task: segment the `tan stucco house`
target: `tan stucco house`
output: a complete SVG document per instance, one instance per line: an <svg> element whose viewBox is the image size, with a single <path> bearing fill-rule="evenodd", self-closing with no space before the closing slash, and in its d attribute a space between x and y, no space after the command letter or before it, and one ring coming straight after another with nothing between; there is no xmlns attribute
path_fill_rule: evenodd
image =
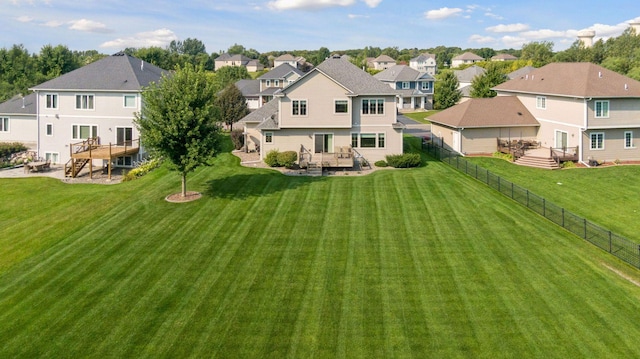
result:
<svg viewBox="0 0 640 359"><path fill-rule="evenodd" d="M403 150L403 125L397 121L396 100L396 91L349 62L338 58L329 58L310 71L293 83L274 93L274 99L241 120L245 131L248 150L257 150L262 160L269 151L276 149L280 151L295 151L298 155L298 161L301 165L312 164L324 167L353 167L354 163L363 159L370 163L383 159L389 154L401 154Z"/></svg>
<svg viewBox="0 0 640 359"><path fill-rule="evenodd" d="M640 132L640 82L592 63L552 63L499 85L493 89L501 96L516 96L541 124L537 136L543 147L560 149L565 148L575 148L580 162L588 163L592 161L640 161L640 148L637 143Z"/></svg>

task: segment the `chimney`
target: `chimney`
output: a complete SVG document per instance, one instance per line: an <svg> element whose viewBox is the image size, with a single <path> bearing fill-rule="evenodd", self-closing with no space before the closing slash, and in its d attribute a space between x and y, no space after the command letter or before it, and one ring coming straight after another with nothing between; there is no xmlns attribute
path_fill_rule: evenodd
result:
<svg viewBox="0 0 640 359"><path fill-rule="evenodd" d="M596 34L597 33L593 30L583 30L579 32L578 33L577 37L582 43L585 48L589 48L593 46L593 40Z"/></svg>

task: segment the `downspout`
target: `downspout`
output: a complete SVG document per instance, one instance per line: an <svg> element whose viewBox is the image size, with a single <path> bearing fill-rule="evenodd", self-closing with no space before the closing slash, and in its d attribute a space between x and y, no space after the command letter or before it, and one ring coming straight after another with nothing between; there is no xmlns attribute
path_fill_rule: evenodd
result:
<svg viewBox="0 0 640 359"><path fill-rule="evenodd" d="M588 166L588 164L584 162L583 154L584 152L584 138L583 133L588 127L588 102L593 98L585 98L584 101L584 121L583 126L580 130L579 137L579 157L578 162Z"/></svg>
<svg viewBox="0 0 640 359"><path fill-rule="evenodd" d="M37 129L37 135L36 148L37 156L40 157L40 145L41 139L40 141L41 133L40 119L39 102L39 94L37 90L35 91L36 97L36 109Z"/></svg>

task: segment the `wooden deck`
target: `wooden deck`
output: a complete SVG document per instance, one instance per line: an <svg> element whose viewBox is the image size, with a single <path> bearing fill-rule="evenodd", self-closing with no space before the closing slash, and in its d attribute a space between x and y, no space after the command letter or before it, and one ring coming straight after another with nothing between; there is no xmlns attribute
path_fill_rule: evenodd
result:
<svg viewBox="0 0 640 359"><path fill-rule="evenodd" d="M84 141L70 144L70 152L71 158L65 166L65 175L75 177L88 162L89 166L90 178L92 178L93 172L93 160L99 159L108 160L107 168L109 180L111 179L112 164L116 158L138 154L140 150L140 140L138 139L125 142L121 144L100 144L100 138L91 138Z"/></svg>
<svg viewBox="0 0 640 359"><path fill-rule="evenodd" d="M101 145L95 148L91 148L81 152L76 153L72 153L72 158L93 159L112 159L120 157L133 155L139 153L139 146L134 147L130 146L106 145Z"/></svg>

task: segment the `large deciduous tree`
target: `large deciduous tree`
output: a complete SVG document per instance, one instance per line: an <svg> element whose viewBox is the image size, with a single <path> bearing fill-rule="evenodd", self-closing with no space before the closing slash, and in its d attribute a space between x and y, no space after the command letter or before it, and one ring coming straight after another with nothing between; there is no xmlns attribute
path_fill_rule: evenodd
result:
<svg viewBox="0 0 640 359"><path fill-rule="evenodd" d="M502 70L502 66L498 65L495 63L489 63L484 74L475 77L472 82L472 89L470 95L474 98L485 98L494 97L498 94L492 88L506 81L507 77Z"/></svg>
<svg viewBox="0 0 640 359"><path fill-rule="evenodd" d="M438 74L434 92L434 109L441 110L448 108L456 104L462 96L461 92L458 88L459 86L459 82L453 71L447 70Z"/></svg>
<svg viewBox="0 0 640 359"><path fill-rule="evenodd" d="M230 83L218 95L215 102L216 106L221 109L221 120L228 125L231 131L233 128L233 124L241 119L250 112L246 104L246 100L240 91L234 83Z"/></svg>
<svg viewBox="0 0 640 359"><path fill-rule="evenodd" d="M181 196L186 197L186 178L188 173L203 165L207 165L221 151L221 130L219 125L220 111L215 105L215 89L203 70L188 64L182 67L177 67L175 72L170 75L164 75L158 83L152 83L142 94L144 105L141 112L137 114L135 122L140 132L143 145L160 155L169 160L172 168L180 173L182 177L182 187Z"/></svg>

